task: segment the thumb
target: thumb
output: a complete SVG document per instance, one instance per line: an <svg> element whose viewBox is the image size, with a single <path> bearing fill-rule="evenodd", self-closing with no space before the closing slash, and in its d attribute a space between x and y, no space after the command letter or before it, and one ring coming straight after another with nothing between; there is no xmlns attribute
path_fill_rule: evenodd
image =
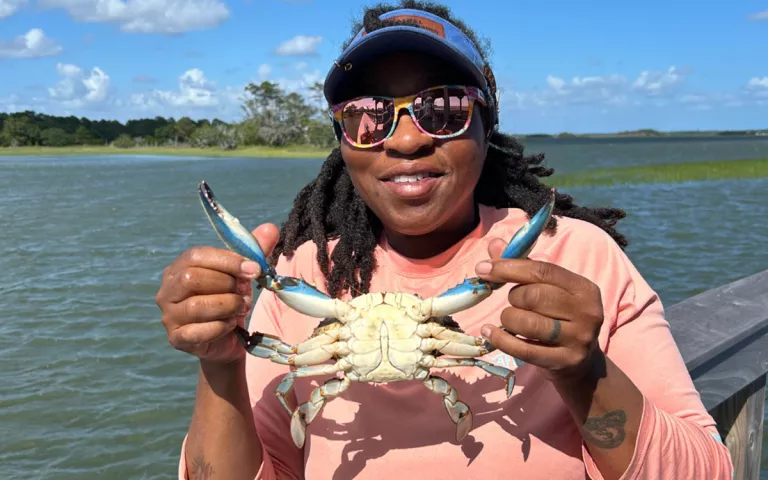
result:
<svg viewBox="0 0 768 480"><path fill-rule="evenodd" d="M507 243L500 238L493 238L488 246L488 252L491 259L500 259L503 252L507 245Z"/></svg>
<svg viewBox="0 0 768 480"><path fill-rule="evenodd" d="M259 226L251 232L257 240L261 247L266 257L270 256L275 246L279 239L279 230L276 225L270 223L266 223Z"/></svg>

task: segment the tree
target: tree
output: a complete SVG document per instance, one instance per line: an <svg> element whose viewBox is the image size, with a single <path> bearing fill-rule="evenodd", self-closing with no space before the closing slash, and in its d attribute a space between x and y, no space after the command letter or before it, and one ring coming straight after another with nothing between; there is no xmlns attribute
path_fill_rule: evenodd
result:
<svg viewBox="0 0 768 480"><path fill-rule="evenodd" d="M135 146L135 142L133 138L126 134L122 134L117 137L112 144L115 148L132 148Z"/></svg>
<svg viewBox="0 0 768 480"><path fill-rule="evenodd" d="M250 123L255 125L258 131L258 135L268 146L281 146L297 143L307 143L309 139L308 134L313 117L316 112L299 93L293 92L286 95L276 83L265 81L260 84L250 84L246 86L246 92L252 96L245 101L244 108L246 115L245 123Z"/></svg>
<svg viewBox="0 0 768 480"><path fill-rule="evenodd" d="M94 136L88 129L85 125L80 125L75 132L75 143L82 145L91 145L97 143L97 140Z"/></svg>
<svg viewBox="0 0 768 480"><path fill-rule="evenodd" d="M16 114L9 117L4 121L2 134L4 142L11 146L32 146L39 145L41 141L41 132L40 127L34 124L30 118L30 114L34 115L33 112L25 112L22 114Z"/></svg>
<svg viewBox="0 0 768 480"><path fill-rule="evenodd" d="M162 117L130 119L124 124L116 120L96 120L72 116L60 117L29 111L14 113L0 113L0 146L27 146L40 145L52 146L79 145L113 145L119 148L185 144L196 147L233 149L245 145L268 145L272 146L311 145L324 148L334 146L335 140L328 118L321 83L315 83L303 93L284 91L276 82L267 82L248 84L245 89L246 97L243 102L244 119L238 122L228 123L218 118L202 119Z"/></svg>
<svg viewBox="0 0 768 480"><path fill-rule="evenodd" d="M46 129L41 132L41 140L43 145L53 147L59 147L71 145L75 142L74 135L67 133L61 128L54 127Z"/></svg>

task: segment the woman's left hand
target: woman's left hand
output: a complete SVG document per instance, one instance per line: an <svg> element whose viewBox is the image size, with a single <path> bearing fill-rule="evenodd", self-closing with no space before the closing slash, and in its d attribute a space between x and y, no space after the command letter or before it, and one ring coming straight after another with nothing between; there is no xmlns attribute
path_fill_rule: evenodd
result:
<svg viewBox="0 0 768 480"><path fill-rule="evenodd" d="M491 260L479 263L476 270L481 278L494 282L515 283L508 296L509 306L502 311L500 316L501 326L485 325L481 334L496 348L518 359L545 369L552 381L567 380L577 380L587 373L600 356L598 337L603 321L603 309L600 290L592 281L554 264L526 259L503 260L499 257L506 243L495 239L489 246ZM487 272L482 269L483 264L487 266Z"/></svg>

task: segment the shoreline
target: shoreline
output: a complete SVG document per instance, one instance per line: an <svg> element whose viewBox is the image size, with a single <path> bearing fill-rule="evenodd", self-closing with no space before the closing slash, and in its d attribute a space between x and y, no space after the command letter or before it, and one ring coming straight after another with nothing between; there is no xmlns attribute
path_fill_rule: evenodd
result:
<svg viewBox="0 0 768 480"><path fill-rule="evenodd" d="M555 174L542 179L543 183L559 188L590 186L607 186L624 184L673 183L705 181L734 180L764 178L768 177L768 158L753 158L747 159L694 161L689 162L627 166L621 166ZM0 156L62 156L85 155L138 155L192 157L215 157L277 159L326 159L330 150L308 147L248 147L225 151L217 148L171 147L137 147L126 149L104 146L74 147L30 147L0 148Z"/></svg>
<svg viewBox="0 0 768 480"><path fill-rule="evenodd" d="M768 158L758 158L754 159L723 160L690 162L604 168L558 174L543 179L544 183L560 188L595 186L595 187L625 184L678 183L705 181L744 180L768 177Z"/></svg>
<svg viewBox="0 0 768 480"><path fill-rule="evenodd" d="M321 148L303 145L281 147L255 146L240 147L233 150L225 150L215 147L191 147L187 146L167 147L142 147L120 148L109 145L97 145L91 146L73 145L61 147L29 146L17 147L0 147L0 156L43 156L98 155L139 155L193 157L222 157L324 159L330 154L331 148ZM700 134L669 134L656 136L652 135L590 134L558 136L554 135L533 134L514 136L523 143L527 141L562 142L585 140L589 141L631 140L641 141L668 140L768 140L768 136Z"/></svg>
<svg viewBox="0 0 768 480"><path fill-rule="evenodd" d="M78 146L56 147L26 147L0 147L0 156L60 156L83 155L141 155L195 157L234 157L257 158L326 158L331 150L311 147L244 147L233 150L222 150L218 148L176 147L146 147L118 148L110 146Z"/></svg>

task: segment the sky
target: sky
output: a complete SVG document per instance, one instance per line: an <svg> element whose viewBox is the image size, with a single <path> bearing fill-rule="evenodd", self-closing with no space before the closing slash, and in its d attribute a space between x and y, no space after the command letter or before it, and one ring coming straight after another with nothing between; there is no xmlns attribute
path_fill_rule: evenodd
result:
<svg viewBox="0 0 768 480"><path fill-rule="evenodd" d="M309 85L322 80L351 32L352 23L371 2L347 0L0 0L0 112L31 110L56 115L125 120L158 116L242 120L242 95L248 82L277 81L285 90L304 93ZM501 129L510 133L611 132L643 128L663 130L768 129L768 0L696 0L626 2L595 0L591 2L518 0L447 0L442 2L492 45L491 61L500 90Z"/></svg>

